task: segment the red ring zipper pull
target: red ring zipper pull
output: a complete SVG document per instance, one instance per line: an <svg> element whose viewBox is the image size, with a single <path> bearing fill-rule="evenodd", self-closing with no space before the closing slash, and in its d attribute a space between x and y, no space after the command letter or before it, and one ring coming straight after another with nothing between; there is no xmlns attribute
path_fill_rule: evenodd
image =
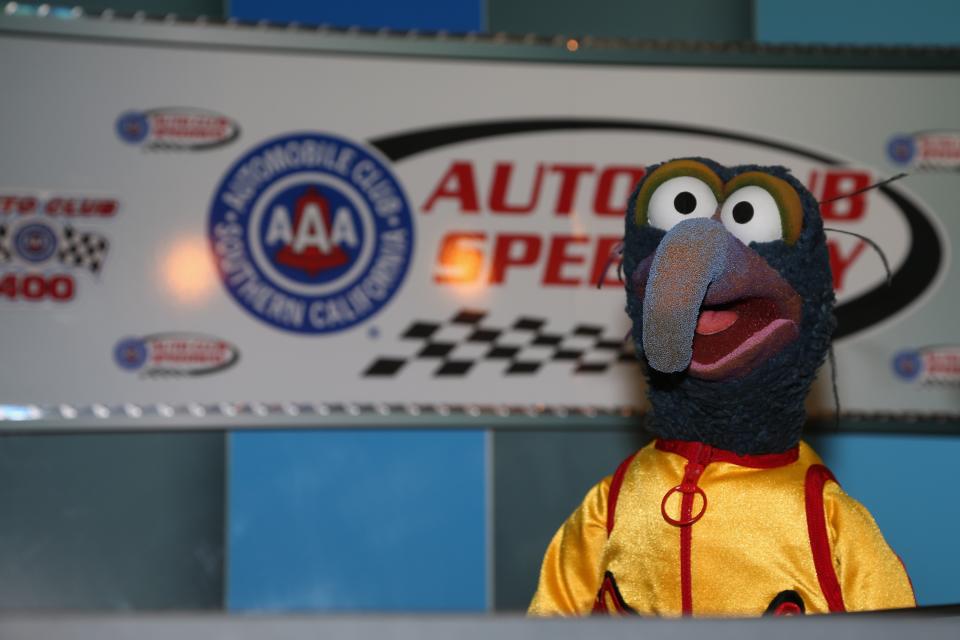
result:
<svg viewBox="0 0 960 640"><path fill-rule="evenodd" d="M698 482L705 468L705 465L691 461L686 466L682 482L668 491L664 496L661 502L661 514L665 521L674 526L678 527L689 526L697 522L704 514L707 508L707 498L703 489L698 486ZM698 513L687 518L682 518L676 519L668 515L666 508L667 501L675 493L699 495L702 500L702 506Z"/></svg>

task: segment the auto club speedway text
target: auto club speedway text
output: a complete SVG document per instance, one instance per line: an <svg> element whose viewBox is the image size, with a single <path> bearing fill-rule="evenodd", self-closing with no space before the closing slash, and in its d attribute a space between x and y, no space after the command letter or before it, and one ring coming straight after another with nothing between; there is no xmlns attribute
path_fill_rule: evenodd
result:
<svg viewBox="0 0 960 640"><path fill-rule="evenodd" d="M637 181L646 173L642 166L608 166L538 163L522 172L510 161L494 163L492 169L466 160L452 161L421 204L421 215L431 217L455 215L466 228L470 220L489 215L503 218L564 217L576 216L618 221L617 234L551 233L538 232L533 224L528 232L489 231L465 228L447 231L439 242L433 274L434 282L449 285L507 285L514 271L539 270L539 283L546 287L596 287L602 278L604 288L618 289L617 262L610 263L611 253L623 237L622 224L628 197ZM861 170L830 168L812 171L806 185L820 202L824 222L856 223L866 216L868 201L866 192L829 203L831 198L854 192L871 184L872 174ZM841 291L849 268L862 256L867 245L863 239L844 250L837 241L827 239L835 290ZM587 207L574 208L576 203L588 203Z"/></svg>

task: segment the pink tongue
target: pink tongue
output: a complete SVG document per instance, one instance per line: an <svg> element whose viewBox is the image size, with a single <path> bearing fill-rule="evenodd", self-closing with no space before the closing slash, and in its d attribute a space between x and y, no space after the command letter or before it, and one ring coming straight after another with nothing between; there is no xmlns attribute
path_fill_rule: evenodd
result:
<svg viewBox="0 0 960 640"><path fill-rule="evenodd" d="M722 311L706 310L702 310L699 316L696 327L696 333L702 335L712 335L724 331L735 323L738 318L737 312L726 310Z"/></svg>

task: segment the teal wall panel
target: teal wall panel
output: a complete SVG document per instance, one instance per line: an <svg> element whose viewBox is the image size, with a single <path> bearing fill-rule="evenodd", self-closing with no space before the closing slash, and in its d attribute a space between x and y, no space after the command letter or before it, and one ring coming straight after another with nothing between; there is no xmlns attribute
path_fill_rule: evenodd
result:
<svg viewBox="0 0 960 640"><path fill-rule="evenodd" d="M98 610L219 609L223 593L224 433L192 433L41 435L5 435L0 437L0 609L93 609Z"/></svg>
<svg viewBox="0 0 960 640"><path fill-rule="evenodd" d="M857 0L806 0L802 2L790 2L783 0L755 0L755 16L756 39L763 43L876 44L893 45L960 44L960 4L953 0L874 0L868 3Z"/></svg>
<svg viewBox="0 0 960 640"><path fill-rule="evenodd" d="M551 538L563 522L580 503L588 490L601 479L614 471L620 462L650 439L642 429L596 429L586 424L582 430L551 430L497 431L494 438L494 488L495 608L499 611L522 611L526 609L535 590L542 557Z"/></svg>
<svg viewBox="0 0 960 640"><path fill-rule="evenodd" d="M751 36L752 3L748 0L727 0L723 2L712 0L675 0L668 2L625 0L594 0L588 3L577 0L487 0L489 31L522 34L531 33L547 36L559 34L578 36L582 35L661 40L747 41Z"/></svg>

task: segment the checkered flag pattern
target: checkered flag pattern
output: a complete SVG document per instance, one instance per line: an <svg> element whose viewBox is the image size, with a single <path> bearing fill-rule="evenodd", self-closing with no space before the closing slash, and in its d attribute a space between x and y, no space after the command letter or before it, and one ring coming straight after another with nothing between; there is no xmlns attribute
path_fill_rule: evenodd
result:
<svg viewBox="0 0 960 640"><path fill-rule="evenodd" d="M0 225L0 263L5 263L11 261L12 257L12 253L9 246L9 231L7 225Z"/></svg>
<svg viewBox="0 0 960 640"><path fill-rule="evenodd" d="M493 326L484 322L487 314L481 311L462 310L445 322L414 320L399 337L416 345L413 355L405 357L377 357L363 373L363 377L395 377L412 361L435 361L434 377L464 377L481 361L502 364L504 375L533 375L550 363L568 364L576 374L600 374L618 363L637 363L632 345L622 337L605 336L604 326L579 324L562 333L547 330L547 319L522 316L506 326Z"/></svg>
<svg viewBox="0 0 960 640"><path fill-rule="evenodd" d="M105 260L109 247L108 239L98 234L89 232L79 232L71 226L65 226L62 231L60 247L58 254L58 260L66 266L88 269L93 273L99 273Z"/></svg>

